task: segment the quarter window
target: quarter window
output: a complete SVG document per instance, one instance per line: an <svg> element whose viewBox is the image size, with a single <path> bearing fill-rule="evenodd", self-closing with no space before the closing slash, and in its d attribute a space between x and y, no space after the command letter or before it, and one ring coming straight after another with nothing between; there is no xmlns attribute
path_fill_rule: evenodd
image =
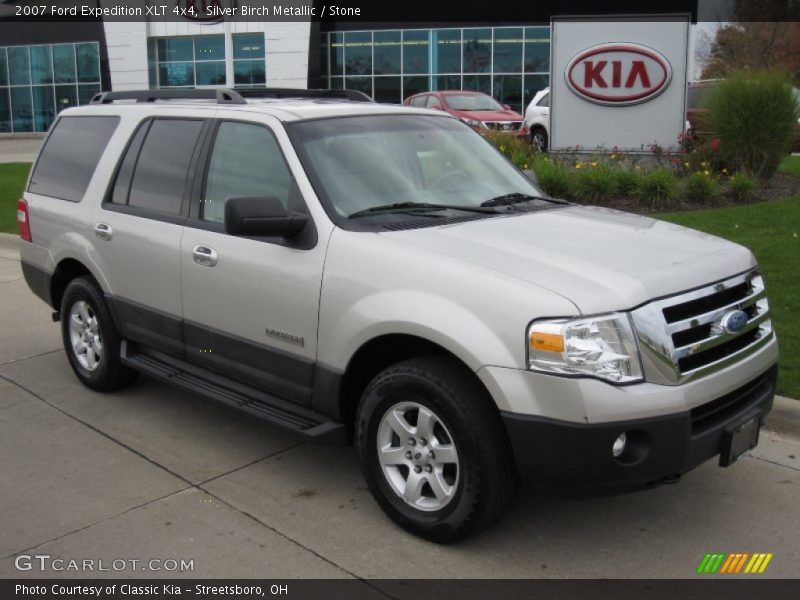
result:
<svg viewBox="0 0 800 600"><path fill-rule="evenodd" d="M203 124L201 120L168 119L155 119L152 123L141 148L132 179L128 202L129 206L176 215L180 214L183 194L191 161ZM132 144L127 152L134 152L136 144Z"/></svg>
<svg viewBox="0 0 800 600"><path fill-rule="evenodd" d="M291 182L291 176L274 135L266 128L260 125L232 122L223 122L220 126L215 140L208 171L205 193L202 200L201 218L206 221L220 223L224 222L224 206L227 199L233 197L276 197L288 207Z"/></svg>
<svg viewBox="0 0 800 600"><path fill-rule="evenodd" d="M46 142L32 175L29 188L30 192L76 202L80 201L85 193L100 158L119 122L119 117L64 117L60 119Z"/></svg>

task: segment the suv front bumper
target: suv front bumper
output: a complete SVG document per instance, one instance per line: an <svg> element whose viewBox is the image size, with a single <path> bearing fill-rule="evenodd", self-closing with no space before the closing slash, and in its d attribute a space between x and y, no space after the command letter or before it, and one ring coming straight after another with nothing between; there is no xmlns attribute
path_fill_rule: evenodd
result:
<svg viewBox="0 0 800 600"><path fill-rule="evenodd" d="M506 412L501 413L511 444L518 471L523 478L541 482L556 482L580 484L645 484L686 472L722 452L725 428L749 415L757 415L762 421L771 408L775 390L778 368L776 363L765 372L736 389L690 410L667 415L633 420L585 424ZM612 443L623 432L627 431L631 452L624 460L612 457Z"/></svg>

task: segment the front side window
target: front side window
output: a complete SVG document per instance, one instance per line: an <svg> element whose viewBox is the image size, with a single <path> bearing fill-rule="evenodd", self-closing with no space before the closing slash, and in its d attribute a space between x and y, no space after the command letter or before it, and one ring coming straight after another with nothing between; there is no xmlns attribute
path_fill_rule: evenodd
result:
<svg viewBox="0 0 800 600"><path fill-rule="evenodd" d="M76 202L80 201L85 193L99 160L119 122L119 117L113 116L91 117L62 117L48 138L33 172L29 188L30 192Z"/></svg>
<svg viewBox="0 0 800 600"><path fill-rule="evenodd" d="M192 158L203 124L202 120L172 119L155 119L152 123L141 147L132 178L128 199L129 206L174 215L180 214L183 195ZM135 151L133 143L128 152Z"/></svg>
<svg viewBox="0 0 800 600"><path fill-rule="evenodd" d="M457 120L440 116L382 115L374 116L325 119L293 123L289 125L304 166L319 188L329 211L335 211L339 223L357 219L362 223L363 211L394 204L423 203L475 209L487 201L511 194L539 197L543 194L529 179L516 169L489 143L467 126ZM383 213L368 216L369 220L382 218Z"/></svg>
<svg viewBox="0 0 800 600"><path fill-rule="evenodd" d="M288 208L291 176L275 137L266 127L260 125L234 122L222 122L217 133L209 165L205 189L201 205L201 219L221 224L224 220L224 206L227 199L233 197L276 197Z"/></svg>

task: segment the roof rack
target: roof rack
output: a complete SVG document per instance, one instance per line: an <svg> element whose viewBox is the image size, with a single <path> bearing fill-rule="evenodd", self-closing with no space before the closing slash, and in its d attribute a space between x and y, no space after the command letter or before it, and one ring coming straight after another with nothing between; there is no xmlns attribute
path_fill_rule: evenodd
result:
<svg viewBox="0 0 800 600"><path fill-rule="evenodd" d="M353 102L375 102L372 98L360 91L347 89L332 90L328 89L261 88L251 88L242 90L222 89L175 89L137 90L113 92L102 92L95 95L91 100L91 104L107 104L122 100L134 100L142 103L160 100L215 100L217 104L247 104L246 98L297 98L320 99L341 99Z"/></svg>

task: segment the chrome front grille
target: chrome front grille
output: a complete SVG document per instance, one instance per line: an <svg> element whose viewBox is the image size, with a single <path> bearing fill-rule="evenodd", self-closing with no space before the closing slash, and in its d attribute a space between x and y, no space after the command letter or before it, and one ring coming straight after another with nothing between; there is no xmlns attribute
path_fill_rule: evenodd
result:
<svg viewBox="0 0 800 600"><path fill-rule="evenodd" d="M652 302L633 311L632 315L640 347L646 379L655 383L674 385L698 378L737 362L764 345L773 335L768 303L762 277L753 271L705 287ZM733 328L729 323L738 319L738 327ZM746 318L734 313L741 310Z"/></svg>
<svg viewBox="0 0 800 600"><path fill-rule="evenodd" d="M522 121L487 121L483 123L487 128L494 131L507 132L516 132L520 130L522 125Z"/></svg>

